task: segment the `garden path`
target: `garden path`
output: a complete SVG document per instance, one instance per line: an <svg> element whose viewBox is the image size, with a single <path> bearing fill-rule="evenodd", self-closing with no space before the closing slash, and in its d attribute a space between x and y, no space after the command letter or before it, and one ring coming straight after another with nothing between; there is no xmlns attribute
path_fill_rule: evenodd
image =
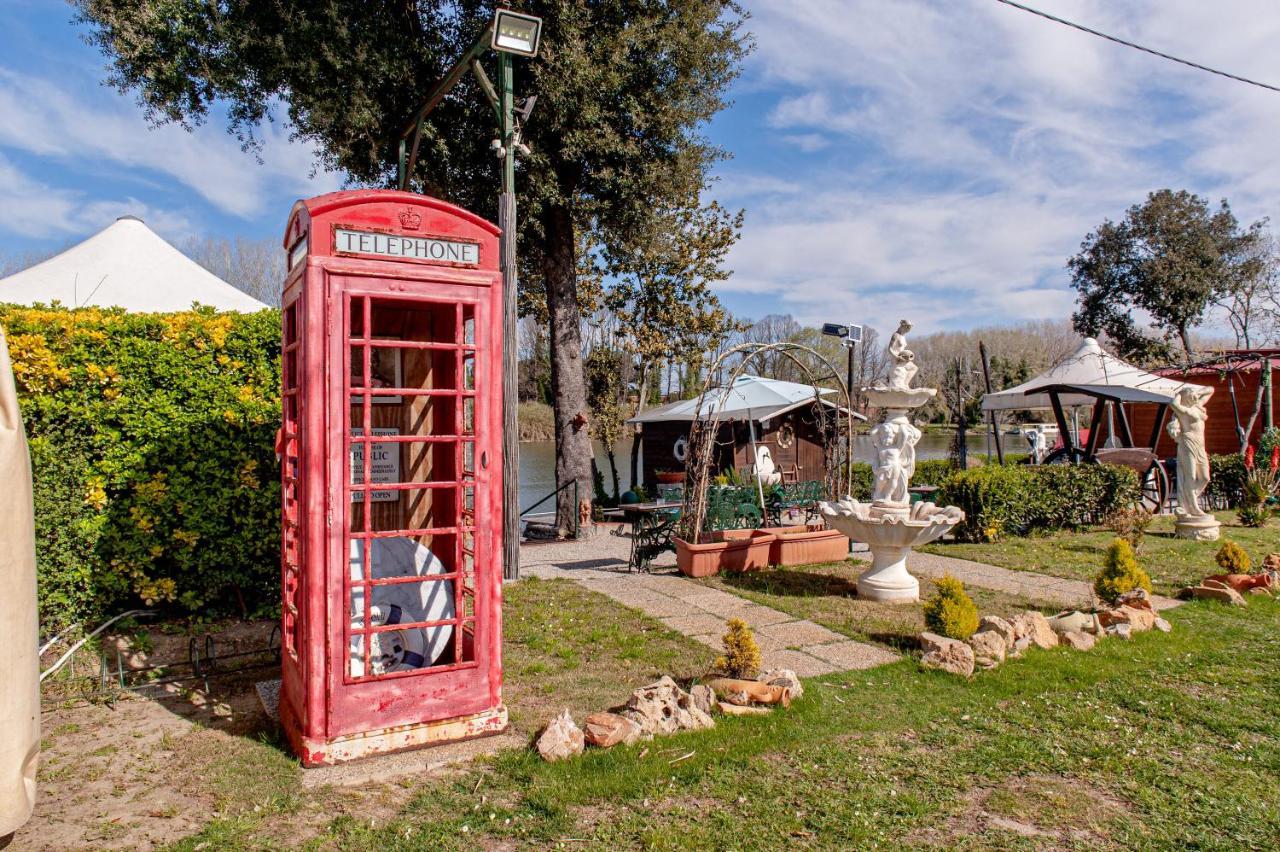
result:
<svg viewBox="0 0 1280 852"><path fill-rule="evenodd" d="M1066 579L1027 571L1017 571L968 560L928 553L912 552L908 562L909 571L918 576L933 579L949 574L969 585L998 591L1067 608L1086 608L1092 605L1092 585L1083 581ZM1180 606L1181 601L1153 594L1152 604L1158 611ZM855 551L860 547L864 550L862 554L855 553L855 557L863 557L865 553L865 545L855 545Z"/></svg>
<svg viewBox="0 0 1280 852"><path fill-rule="evenodd" d="M813 622L800 619L727 592L707 587L667 570L674 566L674 555L666 554L654 562L654 569L662 573L640 574L626 572L630 539L612 534L608 526L599 526L592 537L577 541L521 545L521 576L569 579L657 619L667 626L719 652L727 618L738 617L751 626L761 650L763 668L787 668L806 678L838 671L864 669L899 660L898 655L877 646L852 640Z"/></svg>

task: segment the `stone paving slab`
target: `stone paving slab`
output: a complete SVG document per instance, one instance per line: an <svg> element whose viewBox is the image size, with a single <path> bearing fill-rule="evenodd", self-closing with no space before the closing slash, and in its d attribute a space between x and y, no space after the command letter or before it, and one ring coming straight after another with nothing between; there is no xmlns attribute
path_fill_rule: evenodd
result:
<svg viewBox="0 0 1280 852"><path fill-rule="evenodd" d="M805 646L839 642L847 638L811 621L788 621L762 626L756 630L757 635L765 635L782 642L786 647L797 648Z"/></svg>
<svg viewBox="0 0 1280 852"><path fill-rule="evenodd" d="M799 677L814 677L841 670L839 666L820 659L798 650L781 650L771 654L769 662L766 667L788 668L794 671Z"/></svg>
<svg viewBox="0 0 1280 852"><path fill-rule="evenodd" d="M670 628L689 636L704 634L723 634L725 630L725 621L719 617L708 613L700 613L660 618L659 620Z"/></svg>
<svg viewBox="0 0 1280 852"><path fill-rule="evenodd" d="M871 668L896 661L899 657L890 651L853 640L846 640L827 644L810 646L805 649L806 653L833 664L841 670L859 670Z"/></svg>

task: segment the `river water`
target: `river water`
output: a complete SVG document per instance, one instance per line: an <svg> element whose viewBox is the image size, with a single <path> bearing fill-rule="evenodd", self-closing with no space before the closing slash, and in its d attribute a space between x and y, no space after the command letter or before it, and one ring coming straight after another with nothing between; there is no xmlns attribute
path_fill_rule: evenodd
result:
<svg viewBox="0 0 1280 852"><path fill-rule="evenodd" d="M554 441L523 442L520 446L520 506L525 509L552 492L555 487L554 460ZM949 454L952 432L925 431L917 445L917 457L922 460L927 459L944 458ZM615 453L621 490L627 490L631 485L629 476L631 440L623 440L616 445ZM860 461L871 462L874 454L870 436L864 433L855 436L855 453ZM987 450L986 433L970 431L968 435L969 453L986 455ZM605 477L606 490L611 490L610 470L603 446L597 442L595 446L597 463ZM1021 452L1025 451L1022 440L1012 436L1004 436L1006 450ZM537 510L543 511L551 508L551 500ZM592 495L581 495L586 499Z"/></svg>

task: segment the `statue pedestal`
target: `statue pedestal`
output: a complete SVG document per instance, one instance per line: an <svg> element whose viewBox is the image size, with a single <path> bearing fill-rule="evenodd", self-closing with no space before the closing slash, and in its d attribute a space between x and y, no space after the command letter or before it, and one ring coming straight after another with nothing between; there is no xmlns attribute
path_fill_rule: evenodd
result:
<svg viewBox="0 0 1280 852"><path fill-rule="evenodd" d="M1219 533L1220 523L1211 515L1204 515L1194 516L1178 515L1175 524L1175 535L1180 538L1203 541L1214 541L1219 539Z"/></svg>
<svg viewBox="0 0 1280 852"><path fill-rule="evenodd" d="M882 602L917 602L919 598L919 582L907 571L906 562L912 547L878 543L872 545L873 565L856 580L858 599Z"/></svg>

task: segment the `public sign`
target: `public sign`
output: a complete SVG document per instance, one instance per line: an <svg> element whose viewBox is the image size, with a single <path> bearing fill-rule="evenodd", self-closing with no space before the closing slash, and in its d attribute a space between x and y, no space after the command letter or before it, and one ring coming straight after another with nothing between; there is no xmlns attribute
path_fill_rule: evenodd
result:
<svg viewBox="0 0 1280 852"><path fill-rule="evenodd" d="M388 234L340 228L335 230L335 251L341 253L370 255L398 259L402 258L469 265L477 265L479 261L479 247L477 243L451 241L446 239Z"/></svg>

